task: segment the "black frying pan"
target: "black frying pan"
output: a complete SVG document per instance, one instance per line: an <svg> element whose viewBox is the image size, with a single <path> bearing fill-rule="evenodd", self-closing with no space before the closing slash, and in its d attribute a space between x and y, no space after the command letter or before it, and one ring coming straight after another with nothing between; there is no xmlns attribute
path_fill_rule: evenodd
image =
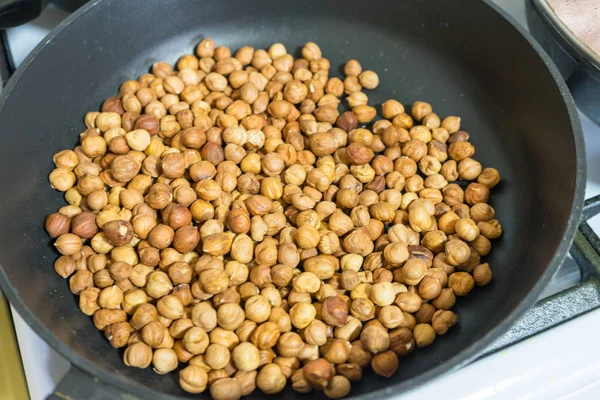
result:
<svg viewBox="0 0 600 400"><path fill-rule="evenodd" d="M79 312L76 299L51 268L56 255L43 228L44 217L64 204L60 193L51 190L46 178L52 167L52 155L61 149L73 147L82 128L84 112L98 109L103 99L116 93L119 83L145 73L151 64L162 59L173 63L206 35L234 49L247 44L264 48L277 41L294 50L307 41L317 41L334 67L353 57L380 74L381 85L368 95L375 105L393 97L408 105L416 100L428 100L439 115L460 115L484 165L499 168L504 181L493 193L492 201L506 234L496 243L489 259L495 275L493 284L458 301L459 325L433 344L402 359L398 373L388 380L367 373L363 381L353 386L352 395L363 398L380 398L405 392L472 360L532 305L565 256L579 221L584 191L585 160L581 130L573 103L555 67L533 39L488 1L366 1L362 0L283 2L274 0L252 1L130 1L107 0L90 2L62 23L29 55L0 97L0 120L3 153L0 159L0 181L4 185L0 199L0 285L12 304L42 337L80 369L120 391L148 399L186 397L173 374L165 376L124 366L119 351L112 349L90 319ZM296 398L302 397L289 389L275 397Z"/></svg>

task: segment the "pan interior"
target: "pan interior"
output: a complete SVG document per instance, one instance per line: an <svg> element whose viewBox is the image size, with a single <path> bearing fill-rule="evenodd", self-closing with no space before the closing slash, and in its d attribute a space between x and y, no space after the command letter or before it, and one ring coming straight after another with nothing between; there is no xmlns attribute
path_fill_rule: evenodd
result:
<svg viewBox="0 0 600 400"><path fill-rule="evenodd" d="M58 347L70 347L68 356L96 364L97 373L113 372L132 393L147 394L150 388L164 395L187 396L178 386L175 375L159 376L149 370L128 369L121 361L122 352L112 349L88 318L79 311L76 298L69 292L68 283L57 276L51 267L57 255L42 227L45 216L65 204L60 193L50 190L47 177L52 168L52 154L75 145L79 133L84 130L83 117L87 111L98 109L103 99L116 93L122 81L139 77L154 62L164 60L173 63L182 53L192 53L197 42L207 35L233 49L247 44L261 49L280 41L297 54L303 42L316 41L332 64L332 75L340 76L338 67L352 57L379 74L381 85L368 93L370 104L378 104L392 97L407 105L417 100L429 101L440 116L458 115L476 148L475 158L501 172L503 181L493 192L491 202L504 228L504 236L493 243L493 252L488 258L495 276L491 286L476 289L456 305L460 323L429 346L401 359L399 372L390 380L367 374L367 378L353 386L353 395L363 395L396 383L395 394L420 383L423 376L438 375L462 360L461 354L507 318L545 273L562 238L574 199L577 168L573 129L562 97L549 70L525 38L488 5L480 1L468 1L468 5L443 0L370 2L350 0L342 3L331 1L308 1L284 4L274 0L243 2L229 0L200 2L189 0L157 2L104 0L91 7L68 24L27 63L0 111L4 153L0 160L0 180L4 186L0 200L0 262L12 288L43 327L58 339ZM277 397L293 398L301 396L289 390Z"/></svg>

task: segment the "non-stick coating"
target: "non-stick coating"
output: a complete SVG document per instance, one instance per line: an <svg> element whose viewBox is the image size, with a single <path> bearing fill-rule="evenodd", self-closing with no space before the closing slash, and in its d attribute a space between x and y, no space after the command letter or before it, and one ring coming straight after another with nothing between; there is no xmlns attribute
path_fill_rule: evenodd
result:
<svg viewBox="0 0 600 400"><path fill-rule="evenodd" d="M494 190L491 202L504 228L504 236L495 242L489 261L495 276L492 284L458 301L459 325L427 347L401 360L398 373L390 380L368 374L362 382L353 385L353 394L377 397L402 392L470 360L533 302L563 258L579 216L584 177L581 132L564 85L524 36L487 3L477 0L456 2L444 0L412 1L304 1L300 2L260 1L127 1L107 0L90 5L66 22L24 64L2 98L0 114L3 153L0 162L0 181L3 185L0 201L0 258L4 275L3 289L32 326L72 361L97 376L141 396L157 398L159 393L188 396L178 387L176 373L161 377L149 370L130 369L121 362L121 351L112 349L86 316L78 310L77 298L68 291L68 283L57 276L51 266L57 255L43 229L43 218L64 204L61 194L50 189L46 178L52 167L52 154L76 144L86 111L97 110L103 99L116 93L120 83L148 71L150 64L163 59L173 64L182 53L192 53L196 42L207 36L233 49L248 44L261 49L280 41L296 54L305 41L318 41L336 76L341 64L351 58L358 58L365 69L377 70L381 79L380 87L367 93L372 105L393 97L408 105L417 100L428 100L440 116L459 115L477 150L475 158L500 170L504 181ZM275 397L301 397L289 390Z"/></svg>

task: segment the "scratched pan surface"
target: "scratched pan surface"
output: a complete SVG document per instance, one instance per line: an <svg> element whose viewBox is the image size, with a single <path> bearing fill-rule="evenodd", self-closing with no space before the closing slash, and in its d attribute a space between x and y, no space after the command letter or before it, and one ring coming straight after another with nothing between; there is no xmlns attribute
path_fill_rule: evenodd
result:
<svg viewBox="0 0 600 400"><path fill-rule="evenodd" d="M353 385L352 395L377 398L407 391L467 362L512 324L535 300L566 254L579 214L585 180L583 142L571 99L552 65L535 44L487 2L476 0L455 3L444 0L412 1L310 1L282 3L278 1L130 1L104 0L88 4L56 29L24 63L2 95L0 113L3 152L0 161L0 255L2 288L13 304L40 335L76 365L108 384L144 398L189 397L178 386L175 375L158 376L150 370L131 369L122 364L120 351L112 349L77 306L77 299L69 292L67 282L56 276L51 265L56 257L41 223L46 215L63 205L61 194L50 189L46 178L52 167L52 155L61 149L74 147L86 111L98 109L103 99L115 94L121 81L136 78L158 60L175 62L179 54L192 52L196 43L207 35L235 50L244 44L264 48L279 41L295 52L307 41L318 41L336 76L340 65L351 58L358 58L364 67L378 72L382 81L378 89L368 92L371 103L378 104L391 97L408 105L417 100L428 100L439 115L459 115L477 149L477 159L500 170L504 181L494 190L491 202L504 227L504 237L495 243L490 260L494 273L494 283L458 301L459 324L431 346L402 359L398 373L388 380L367 373L363 381ZM303 397L288 389L275 397Z"/></svg>

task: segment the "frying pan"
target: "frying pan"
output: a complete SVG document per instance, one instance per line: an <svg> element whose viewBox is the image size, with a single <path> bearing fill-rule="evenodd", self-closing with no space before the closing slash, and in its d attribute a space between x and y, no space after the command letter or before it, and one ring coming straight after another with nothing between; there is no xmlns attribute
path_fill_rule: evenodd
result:
<svg viewBox="0 0 600 400"><path fill-rule="evenodd" d="M50 189L47 179L54 152L75 146L85 112L98 109L103 99L115 94L121 82L147 72L151 64L162 59L174 64L180 54L192 52L195 45L206 35L233 49L249 44L261 49L280 41L295 53L306 41L316 41L335 67L353 57L380 74L381 86L369 93L371 103L378 104L392 97L408 105L417 100L428 100L439 115L459 115L477 150L477 159L500 170L504 181L494 190L491 201L504 227L504 236L494 244L489 260L494 272L493 283L458 301L459 324L429 347L414 352L402 359L397 373L390 380L367 373L361 382L353 385L351 395L360 398L382 398L400 394L473 360L530 308L567 253L580 221L585 186L585 157L581 129L571 97L552 62L531 37L490 1L470 0L458 3L444 0L412 1L356 1L306 0L302 2L212 0L191 1L98 0L89 3L65 20L36 48L14 75L0 98L0 122L3 153L0 159L0 181L4 185L0 199L0 284L12 304L39 335L77 367L57 392L77 398L126 398L170 399L191 397L178 387L176 375L159 376L151 371L125 367L119 351L112 349L90 319L79 311L76 298L68 290L67 283L56 275L51 265L57 256L43 228L44 217L64 204L61 194ZM273 398L306 398L288 389ZM112 395L96 391L100 385ZM78 389L68 384L79 381ZM263 397L256 391L250 398Z"/></svg>

